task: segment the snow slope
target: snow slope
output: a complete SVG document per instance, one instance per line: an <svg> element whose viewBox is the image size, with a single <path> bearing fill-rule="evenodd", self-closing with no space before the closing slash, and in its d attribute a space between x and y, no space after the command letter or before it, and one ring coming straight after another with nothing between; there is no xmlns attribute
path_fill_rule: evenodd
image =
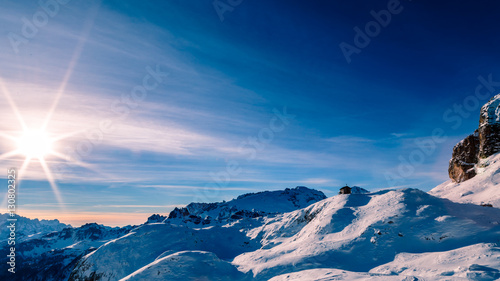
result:
<svg viewBox="0 0 500 281"><path fill-rule="evenodd" d="M355 272L331 268L326 268L305 270L293 273L280 275L269 280L272 281L307 281L320 280L324 281L331 280L375 280L379 281L404 280L496 280L500 279L500 248L492 244L487 244L482 243L460 248L448 251L416 254L402 253L397 255L394 261L388 263L374 268L368 272Z"/></svg>
<svg viewBox="0 0 500 281"><path fill-rule="evenodd" d="M419 253L450 250L478 243L495 243L500 241L500 210L495 208L486 208L481 206L460 204L431 196L422 191L414 189L405 189L396 191L384 191L368 194L339 195L314 204L306 208L269 219L266 224L250 231L249 235L255 239L261 240L262 248L252 252L243 253L235 258L233 262L242 272L252 272L256 280L266 280L277 275L296 271L319 268L334 268L352 271L367 272L371 269L394 260L397 253Z"/></svg>
<svg viewBox="0 0 500 281"><path fill-rule="evenodd" d="M449 180L431 190L429 193L435 196L449 199L456 202L478 204L490 204L497 208L500 208L500 152L485 159L481 159L479 163L475 166L476 176L466 181L459 183L455 183Z"/></svg>
<svg viewBox="0 0 500 281"><path fill-rule="evenodd" d="M459 278L465 280L496 280L500 279L500 248L492 244L480 244L464 247L458 249L442 252L415 254L403 253L397 255L394 261L370 270L370 273L408 275L422 277L431 279L440 276L443 278Z"/></svg>
<svg viewBox="0 0 500 281"><path fill-rule="evenodd" d="M342 280L352 280L363 281L367 280L376 281L411 281L416 280L411 277L407 278L402 278L396 275L379 275L367 273L359 272L355 272L337 269L329 268L321 268L317 269L304 270L297 272L287 274L283 274L272 278L268 281L319 281Z"/></svg>
<svg viewBox="0 0 500 281"><path fill-rule="evenodd" d="M209 252L197 251L184 251L175 253L154 261L126 277L119 280L124 281L140 281L144 280L153 281L162 281L166 280L173 281L199 280L222 281L240 281L251 280L251 276L244 274L236 269L233 265L228 262L220 260L215 254Z"/></svg>

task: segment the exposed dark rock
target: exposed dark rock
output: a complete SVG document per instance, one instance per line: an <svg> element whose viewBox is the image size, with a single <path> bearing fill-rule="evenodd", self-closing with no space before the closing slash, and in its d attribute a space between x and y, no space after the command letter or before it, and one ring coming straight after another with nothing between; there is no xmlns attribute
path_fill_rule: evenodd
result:
<svg viewBox="0 0 500 281"><path fill-rule="evenodd" d="M500 151L500 94L494 97L487 103L481 108L479 126L478 132L479 134L479 158L485 158L490 156Z"/></svg>
<svg viewBox="0 0 500 281"><path fill-rule="evenodd" d="M478 128L479 134L479 158L485 158L490 156L500 151L500 124L486 124Z"/></svg>
<svg viewBox="0 0 500 281"><path fill-rule="evenodd" d="M170 219L181 218L185 217L189 215L189 210L188 212L187 208L179 208L175 207L174 210L171 211L168 217Z"/></svg>
<svg viewBox="0 0 500 281"><path fill-rule="evenodd" d="M453 149L452 159L450 161L448 170L450 179L459 183L474 177L476 173L474 168L480 159L486 158L500 151L500 94L492 98L481 108L480 115L479 128L473 133L457 144Z"/></svg>
<svg viewBox="0 0 500 281"><path fill-rule="evenodd" d="M167 220L167 217L159 214L154 214L150 216L147 220L146 224L153 223L158 223L163 222L166 218Z"/></svg>
<svg viewBox="0 0 500 281"><path fill-rule="evenodd" d="M475 176L476 174L473 168L478 161L479 145L479 138L476 132L470 135L456 145L453 149L452 158L450 161L448 170L450 178L456 182L462 182L467 180Z"/></svg>

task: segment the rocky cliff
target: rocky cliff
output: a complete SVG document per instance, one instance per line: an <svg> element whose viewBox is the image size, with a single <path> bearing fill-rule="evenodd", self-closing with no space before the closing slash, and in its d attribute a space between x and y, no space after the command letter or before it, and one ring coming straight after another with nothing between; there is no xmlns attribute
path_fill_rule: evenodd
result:
<svg viewBox="0 0 500 281"><path fill-rule="evenodd" d="M468 180L476 175L475 166L480 159L488 157L500 151L500 94L495 96L481 108L480 115L479 128L472 134L468 136L454 147L448 170L450 178L455 182L462 182Z"/></svg>

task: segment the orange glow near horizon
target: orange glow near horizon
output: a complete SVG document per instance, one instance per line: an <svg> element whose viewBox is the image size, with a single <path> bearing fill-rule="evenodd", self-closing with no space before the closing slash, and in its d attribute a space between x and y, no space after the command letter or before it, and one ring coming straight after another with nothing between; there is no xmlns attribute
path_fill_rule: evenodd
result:
<svg viewBox="0 0 500 281"><path fill-rule="evenodd" d="M33 219L38 218L36 219L43 220L41 219L52 220L57 219L62 223L69 224L74 227L78 227L87 223L96 223L114 227L117 226L122 227L128 225L137 225L145 223L148 217L152 215L152 213L130 213L108 212L104 213L96 212L70 212L58 213L48 210L20 210L18 214L25 217Z"/></svg>

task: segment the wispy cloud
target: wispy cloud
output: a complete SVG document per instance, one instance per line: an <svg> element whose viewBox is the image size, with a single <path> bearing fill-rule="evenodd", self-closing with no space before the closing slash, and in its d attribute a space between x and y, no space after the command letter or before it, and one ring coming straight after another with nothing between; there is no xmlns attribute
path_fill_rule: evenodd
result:
<svg viewBox="0 0 500 281"><path fill-rule="evenodd" d="M218 190L221 188L213 187L192 186L180 185L138 185L138 187L145 188L150 188L171 189L183 189L196 190L201 188L211 190ZM222 189L226 190L237 191L250 191L255 190L251 188L237 187L225 187Z"/></svg>
<svg viewBox="0 0 500 281"><path fill-rule="evenodd" d="M332 137L325 140L334 144L343 146L347 145L357 145L362 144L373 143L376 141L375 140L367 138L354 136L335 136L337 137Z"/></svg>
<svg viewBox="0 0 500 281"><path fill-rule="evenodd" d="M176 204L178 205L95 205L94 207L98 208L102 207L117 208L168 208L183 207L186 205L180 205Z"/></svg>
<svg viewBox="0 0 500 281"><path fill-rule="evenodd" d="M393 136L397 138L399 138L409 135L406 133L391 133L391 136Z"/></svg>

